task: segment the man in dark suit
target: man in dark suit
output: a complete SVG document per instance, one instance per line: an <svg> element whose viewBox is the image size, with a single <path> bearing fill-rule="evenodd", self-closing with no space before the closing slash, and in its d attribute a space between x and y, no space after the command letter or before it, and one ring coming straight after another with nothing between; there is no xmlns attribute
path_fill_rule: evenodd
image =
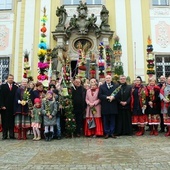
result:
<svg viewBox="0 0 170 170"><path fill-rule="evenodd" d="M14 105L15 93L18 87L15 85L14 80L14 76L10 74L9 74L7 78L7 82L6 83L1 85L0 105L2 110L1 112L2 124L2 130L3 128L2 135L3 133L2 139L4 140L8 138L8 131L9 133L9 138L11 139L15 139L14 134Z"/></svg>
<svg viewBox="0 0 170 170"><path fill-rule="evenodd" d="M129 86L126 82L126 76L122 75L120 77L120 84L122 85L120 91L118 98L118 108L119 114L117 115L116 131L116 135L132 135L132 119L130 109L131 90L132 88L130 84Z"/></svg>
<svg viewBox="0 0 170 170"><path fill-rule="evenodd" d="M83 124L83 114L85 110L85 100L86 92L84 88L81 84L81 80L78 78L77 77L74 81L74 84L75 88L72 88L72 94L73 110L74 115L75 113L76 127L76 133L77 137L81 137L80 136L82 132Z"/></svg>
<svg viewBox="0 0 170 170"><path fill-rule="evenodd" d="M101 111L103 119L104 126L105 138L106 140L110 135L112 138L116 138L116 136L114 136L115 130L115 118L117 113L118 115L117 101L116 99L117 95L115 96L111 96L112 92L119 86L112 82L112 79L110 75L107 75L105 79L105 83L100 86L99 91L99 98L101 101Z"/></svg>
<svg viewBox="0 0 170 170"><path fill-rule="evenodd" d="M159 81L158 85L160 88L161 89L165 84L166 86L166 77L163 75L161 75L159 79ZM165 132L165 127L164 122L163 115L164 114L160 113L161 122L160 123L161 130L158 132ZM160 103L160 111L161 109L161 101Z"/></svg>

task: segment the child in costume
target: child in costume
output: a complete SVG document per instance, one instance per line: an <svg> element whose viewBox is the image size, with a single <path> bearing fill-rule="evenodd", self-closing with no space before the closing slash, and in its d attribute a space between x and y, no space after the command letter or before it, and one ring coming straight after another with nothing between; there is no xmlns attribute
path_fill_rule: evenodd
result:
<svg viewBox="0 0 170 170"><path fill-rule="evenodd" d="M42 105L42 113L44 116L44 125L45 129L44 133L45 139L46 141L50 141L53 137L54 131L54 125L56 125L56 119L57 109L57 105L55 101L53 99L53 92L51 91L47 91L46 96L47 97L43 100Z"/></svg>
<svg viewBox="0 0 170 170"><path fill-rule="evenodd" d="M34 101L34 107L31 115L32 119L31 119L33 131L34 136L33 140L40 140L41 138L40 130L42 121L41 108L41 100L39 98L35 98Z"/></svg>

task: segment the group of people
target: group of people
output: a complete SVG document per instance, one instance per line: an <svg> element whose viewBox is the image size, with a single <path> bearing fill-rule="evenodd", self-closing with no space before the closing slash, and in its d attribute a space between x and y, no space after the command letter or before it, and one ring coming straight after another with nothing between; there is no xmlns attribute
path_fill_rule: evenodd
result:
<svg viewBox="0 0 170 170"><path fill-rule="evenodd" d="M147 85L143 85L141 77L139 76L134 80L133 84L127 84L126 80L126 76L122 75L117 83L113 82L111 75L106 75L105 79L99 82L94 78L82 83L80 78L75 78L73 81L73 86L71 90L72 96L73 109L76 125L75 135L79 137L82 135L90 137L104 136L105 140L110 137L115 138L121 135L133 135L140 136L144 134L146 125L147 125L151 135L158 136L158 128L160 124L160 131L165 133L165 126L166 130L165 136L170 136L170 77L166 78L163 76L160 77L160 82L156 84L156 79L153 77L149 78ZM64 125L65 120L64 111L64 107L61 105L62 101L61 90L62 92L62 86L58 80L52 80L49 84L48 90L44 90L42 82L33 83L23 78L19 87L14 81L14 75L9 74L5 83L0 86L0 108L2 127L2 139L4 140L8 138L15 139L15 133L17 133L17 139L27 139L28 131L32 130L34 135L33 140L37 141L44 137L46 141L49 141L55 137L59 140L65 134ZM96 125L92 128L89 128L89 120L93 119Z"/></svg>
<svg viewBox="0 0 170 170"><path fill-rule="evenodd" d="M5 140L9 137L11 139L15 139L15 133L18 133L17 139L19 140L23 139L27 139L28 131L32 130L34 135L33 140L40 140L43 135L45 137L46 141L50 141L54 135L54 126L58 125L58 90L52 89L50 84L46 92L43 89L43 85L41 82L37 82L35 86L33 82L28 82L27 78L22 79L20 86L14 82L14 75L9 74L5 83L0 86L0 101L1 123L2 139ZM57 133L57 138L61 140L61 130L58 126Z"/></svg>

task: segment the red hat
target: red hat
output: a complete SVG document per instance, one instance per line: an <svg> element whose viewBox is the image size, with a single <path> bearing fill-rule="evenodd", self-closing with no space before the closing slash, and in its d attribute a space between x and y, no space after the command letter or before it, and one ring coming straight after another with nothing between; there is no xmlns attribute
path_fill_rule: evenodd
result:
<svg viewBox="0 0 170 170"><path fill-rule="evenodd" d="M35 98L34 100L34 104L37 103L41 103L41 100L39 98Z"/></svg>

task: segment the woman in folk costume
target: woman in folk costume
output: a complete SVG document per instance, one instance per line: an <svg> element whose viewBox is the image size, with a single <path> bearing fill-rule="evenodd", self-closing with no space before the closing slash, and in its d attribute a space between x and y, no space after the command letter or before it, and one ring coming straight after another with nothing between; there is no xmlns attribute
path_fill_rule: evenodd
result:
<svg viewBox="0 0 170 170"><path fill-rule="evenodd" d="M85 128L85 136L92 136L94 137L99 136L103 136L103 128L101 116L101 110L100 99L98 97L99 89L97 85L97 81L95 79L91 79L90 82L90 89L87 90L86 95L86 99L87 107L86 111ZM95 121L96 127L91 129L88 129L88 125L87 122L90 118L91 120L93 116Z"/></svg>
<svg viewBox="0 0 170 170"><path fill-rule="evenodd" d="M28 99L30 96L29 92L27 90L27 84L28 80L26 79L22 79L21 85L22 86L17 89L15 97L15 126L18 130L18 138L19 140L22 139L26 140L27 138L26 133L27 135L27 130L31 127L30 120L29 110L28 105Z"/></svg>
<svg viewBox="0 0 170 170"><path fill-rule="evenodd" d="M160 115L159 117L160 109L160 99L159 95L160 91L160 87L156 85L156 79L152 77L152 78L149 79L149 83L146 88L147 88L148 92L148 101L147 106L146 113L148 116L148 122L150 126L150 135L154 135L157 136L158 134L158 126L160 123Z"/></svg>
<svg viewBox="0 0 170 170"><path fill-rule="evenodd" d="M146 106L147 102L148 93L146 87L142 85L142 80L140 76L138 76L135 81L133 88L132 86L131 97L131 101L132 119L132 125L138 125L138 130L135 135L140 136L144 134L145 124L147 124L148 121L147 116L145 113Z"/></svg>
<svg viewBox="0 0 170 170"><path fill-rule="evenodd" d="M168 131L167 129L167 134L166 132L165 136L170 136L170 117L168 113L168 107L170 107L170 77L167 78L167 83L164 85L162 87L160 91L161 107L161 114L163 114L164 121L164 125L167 125Z"/></svg>

